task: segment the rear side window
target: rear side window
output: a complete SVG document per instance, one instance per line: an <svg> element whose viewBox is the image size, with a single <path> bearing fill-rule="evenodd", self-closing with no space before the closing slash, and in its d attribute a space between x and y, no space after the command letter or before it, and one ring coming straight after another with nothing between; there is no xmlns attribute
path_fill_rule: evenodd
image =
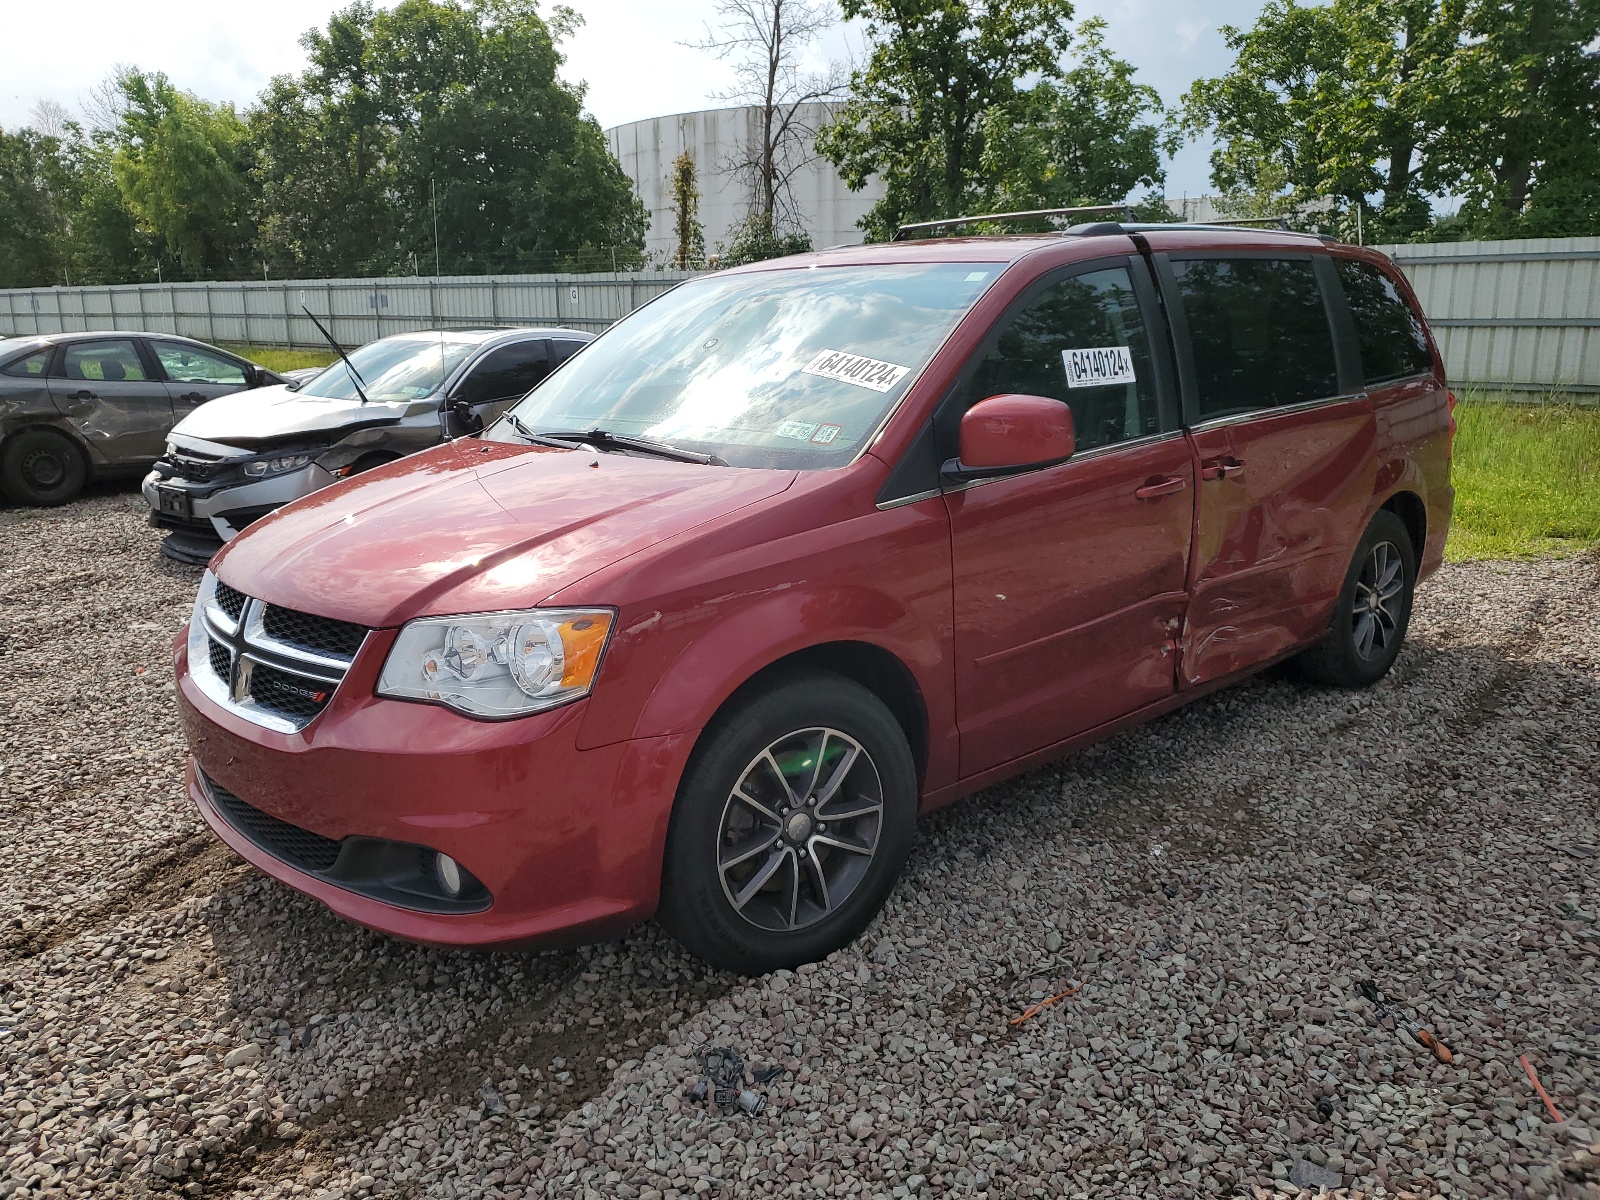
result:
<svg viewBox="0 0 1600 1200"><path fill-rule="evenodd" d="M1346 259L1335 259L1335 265L1355 322L1362 361L1364 382L1369 385L1430 371L1433 364L1423 323L1401 294L1395 282L1372 264Z"/></svg>
<svg viewBox="0 0 1600 1200"><path fill-rule="evenodd" d="M1337 394L1337 371L1332 330L1312 262L1305 259L1245 258L1207 258L1172 261L1189 328L1195 367L1200 420L1310 401Z"/></svg>
<svg viewBox="0 0 1600 1200"><path fill-rule="evenodd" d="M1120 267L1073 276L1049 287L1006 323L993 349L982 361L968 386L965 407L995 394L1018 393L1051 397L1071 406L1077 449L1091 449L1159 432L1157 399L1145 326L1127 269Z"/></svg>
<svg viewBox="0 0 1600 1200"><path fill-rule="evenodd" d="M9 363L0 369L0 374L13 377L32 378L42 378L47 372L51 351L48 348Z"/></svg>
<svg viewBox="0 0 1600 1200"><path fill-rule="evenodd" d="M239 363L210 354L184 344L155 341L153 345L158 359L169 379L175 382L196 382L234 385L242 388L247 382L243 366Z"/></svg>
<svg viewBox="0 0 1600 1200"><path fill-rule="evenodd" d="M143 381L148 378L132 341L121 339L95 342L73 343L64 349L64 374L68 379L100 382Z"/></svg>

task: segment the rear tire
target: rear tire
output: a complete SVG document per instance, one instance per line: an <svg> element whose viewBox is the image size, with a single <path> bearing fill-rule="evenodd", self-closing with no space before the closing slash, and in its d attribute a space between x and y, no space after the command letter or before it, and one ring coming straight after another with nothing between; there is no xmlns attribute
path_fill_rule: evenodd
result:
<svg viewBox="0 0 1600 1200"><path fill-rule="evenodd" d="M40 507L56 506L69 502L79 494L87 478L87 469L82 453L70 439L59 433L46 429L27 429L8 439L0 459L0 488L16 504Z"/></svg>
<svg viewBox="0 0 1600 1200"><path fill-rule="evenodd" d="M904 732L886 706L867 689L838 675L809 673L777 683L727 712L709 727L681 782L667 841L658 921L692 952L713 965L750 976L817 960L854 940L881 909L909 854L917 807L917 770Z"/></svg>
<svg viewBox="0 0 1600 1200"><path fill-rule="evenodd" d="M1301 655L1296 662L1303 674L1317 683L1346 688L1369 687L1388 673L1400 651L1408 627L1417 573L1415 551L1405 524L1392 511L1378 511L1360 541L1336 605L1330 631L1322 641Z"/></svg>

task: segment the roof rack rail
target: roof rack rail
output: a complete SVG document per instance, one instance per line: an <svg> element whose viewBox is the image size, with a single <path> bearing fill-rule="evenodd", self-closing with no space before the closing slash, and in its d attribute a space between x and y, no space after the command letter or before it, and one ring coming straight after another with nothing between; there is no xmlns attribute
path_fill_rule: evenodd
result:
<svg viewBox="0 0 1600 1200"><path fill-rule="evenodd" d="M892 240L901 240L907 233L973 224L983 222L1080 215L1095 213L1116 212L1137 215L1134 206L1127 204L1099 205L984 214L911 223L899 226Z"/></svg>
<svg viewBox="0 0 1600 1200"><path fill-rule="evenodd" d="M1062 232L1069 236L1092 236L1137 233L1155 233L1167 231L1198 231L1245 234L1257 231L1256 227L1269 222L1277 226L1274 232L1280 232L1299 237L1313 238L1330 243L1337 240L1330 235L1291 229L1284 218L1254 218L1256 219L1218 221L1206 223L1182 222L1157 223L1093 222L1073 226Z"/></svg>
<svg viewBox="0 0 1600 1200"><path fill-rule="evenodd" d="M1290 228L1288 214L1277 215L1254 218L1230 218L1213 220L1210 224L1225 226L1242 226L1273 225L1285 232L1296 232Z"/></svg>

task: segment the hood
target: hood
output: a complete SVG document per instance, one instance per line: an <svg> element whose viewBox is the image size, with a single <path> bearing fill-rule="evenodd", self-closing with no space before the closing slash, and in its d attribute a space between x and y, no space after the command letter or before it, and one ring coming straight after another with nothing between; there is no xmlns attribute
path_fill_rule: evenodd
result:
<svg viewBox="0 0 1600 1200"><path fill-rule="evenodd" d="M212 565L228 585L278 605L373 627L390 627L420 615L478 612L532 606L611 563L790 487L795 472L705 466L622 455L463 440L403 460L307 496L252 526L229 543Z"/></svg>
<svg viewBox="0 0 1600 1200"><path fill-rule="evenodd" d="M232 393L202 404L172 429L176 435L253 450L316 438L330 440L359 428L396 424L414 404L372 403L364 405L359 401L307 396L280 384Z"/></svg>

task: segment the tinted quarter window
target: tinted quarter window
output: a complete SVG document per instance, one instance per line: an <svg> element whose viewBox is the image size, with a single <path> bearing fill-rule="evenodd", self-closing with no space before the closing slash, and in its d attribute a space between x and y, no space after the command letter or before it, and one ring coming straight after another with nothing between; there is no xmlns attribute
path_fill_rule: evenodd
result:
<svg viewBox="0 0 1600 1200"><path fill-rule="evenodd" d="M102 382L127 381L143 381L148 378L132 341L119 339L94 342L82 342L69 345L64 350L64 373L68 379Z"/></svg>
<svg viewBox="0 0 1600 1200"><path fill-rule="evenodd" d="M1309 260L1262 258L1207 258L1172 261L1189 329L1194 359L1200 420L1318 399L1337 394L1336 360L1330 324L1312 264Z"/></svg>
<svg viewBox="0 0 1600 1200"><path fill-rule="evenodd" d="M11 362L1 369L0 373L7 376L27 378L42 378L47 371L51 352L49 348Z"/></svg>
<svg viewBox="0 0 1600 1200"><path fill-rule="evenodd" d="M156 341L151 343L161 364L169 379L175 382L198 382L244 386L246 379L243 367L236 362L178 343Z"/></svg>
<svg viewBox="0 0 1600 1200"><path fill-rule="evenodd" d="M491 352L471 371L456 395L473 405L518 398L524 395L547 376L550 370L549 355L543 338L501 347Z"/></svg>
<svg viewBox="0 0 1600 1200"><path fill-rule="evenodd" d="M1052 285L1009 320L969 383L964 407L990 396L1009 393L1049 396L1072 407L1077 448L1088 449L1159 432L1157 400L1145 327L1127 270L1121 267L1077 275Z"/></svg>
<svg viewBox="0 0 1600 1200"><path fill-rule="evenodd" d="M1372 264L1337 258L1335 265L1356 325L1365 383L1372 384L1432 370L1432 360L1423 323L1401 294L1395 282Z"/></svg>

